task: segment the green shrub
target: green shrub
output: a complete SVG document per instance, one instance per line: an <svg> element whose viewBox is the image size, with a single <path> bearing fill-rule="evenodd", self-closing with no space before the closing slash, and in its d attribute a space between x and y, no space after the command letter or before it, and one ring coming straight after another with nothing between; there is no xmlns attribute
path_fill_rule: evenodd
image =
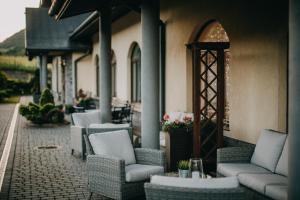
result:
<svg viewBox="0 0 300 200"><path fill-rule="evenodd" d="M66 104L65 107L65 113L67 114L71 114L75 112L75 109L72 104Z"/></svg>
<svg viewBox="0 0 300 200"><path fill-rule="evenodd" d="M49 117L53 123L62 123L64 120L64 113L60 110L57 108L52 109L49 113Z"/></svg>
<svg viewBox="0 0 300 200"><path fill-rule="evenodd" d="M51 103L48 103L42 106L40 106L40 111L42 115L46 115L48 113L54 108L55 108L55 105Z"/></svg>
<svg viewBox="0 0 300 200"><path fill-rule="evenodd" d="M0 101L2 101L4 99L9 97L9 95L7 91L5 90L0 90Z"/></svg>
<svg viewBox="0 0 300 200"><path fill-rule="evenodd" d="M14 95L20 95L29 94L31 93L32 83L29 81L17 80L13 79L15 80L9 80L7 81L8 85L7 83L7 88L11 90L11 94Z"/></svg>
<svg viewBox="0 0 300 200"><path fill-rule="evenodd" d="M53 96L50 91L51 90L44 90L43 94L40 99L40 104L36 104L31 102L26 106L25 105L21 105L18 112L28 120L31 121L36 124L51 123L63 123L64 121L64 114L62 110L62 105L56 105L56 107L53 100Z"/></svg>
<svg viewBox="0 0 300 200"><path fill-rule="evenodd" d="M1 70L0 73L0 89L5 89L7 85L7 78L5 74L5 72L4 74Z"/></svg>
<svg viewBox="0 0 300 200"><path fill-rule="evenodd" d="M50 90L51 89L46 88L42 93L41 97L39 101L40 105L42 105L42 106L48 103L50 103L54 104L54 98Z"/></svg>

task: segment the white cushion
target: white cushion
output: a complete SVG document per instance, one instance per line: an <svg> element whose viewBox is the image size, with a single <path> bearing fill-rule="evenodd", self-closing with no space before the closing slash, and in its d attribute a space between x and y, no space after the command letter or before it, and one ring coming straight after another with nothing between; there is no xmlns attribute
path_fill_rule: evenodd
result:
<svg viewBox="0 0 300 200"><path fill-rule="evenodd" d="M112 128L126 128L130 127L130 124L116 124L110 123L98 124L100 123L96 124L93 124L95 123L91 124L90 123L89 128L109 128L107 129Z"/></svg>
<svg viewBox="0 0 300 200"><path fill-rule="evenodd" d="M287 196L288 196L287 194L288 186L286 185L267 185L266 188L265 195L272 198L272 199L279 200L284 200L288 199Z"/></svg>
<svg viewBox="0 0 300 200"><path fill-rule="evenodd" d="M275 173L280 174L286 176L288 176L288 148L289 144L288 139L289 137L287 136L284 146L283 150L279 159L277 166L276 165Z"/></svg>
<svg viewBox="0 0 300 200"><path fill-rule="evenodd" d="M86 113L73 113L72 116L73 121L75 126L80 126L86 128L91 124L100 123L100 110Z"/></svg>
<svg viewBox="0 0 300 200"><path fill-rule="evenodd" d="M271 172L263 168L253 164L247 163L221 163L217 165L217 171L218 173L223 175L224 176L237 176L238 174L247 173L259 173L263 174L267 173L271 173Z"/></svg>
<svg viewBox="0 0 300 200"><path fill-rule="evenodd" d="M238 177L240 184L244 185L262 194L265 194L265 190L267 185L286 185L288 181L286 177L280 175L274 174L239 174Z"/></svg>
<svg viewBox="0 0 300 200"><path fill-rule="evenodd" d="M126 178L126 182L131 182L144 181L151 178L150 177L151 175L160 174L164 173L164 169L162 166L146 165L137 164L133 164L131 165L127 165L125 168Z"/></svg>
<svg viewBox="0 0 300 200"><path fill-rule="evenodd" d="M112 156L125 160L125 164L127 165L131 164L135 164L136 162L134 151L129 135L127 130L119 130L121 131L116 131L100 133L96 133L89 135L89 139L92 147L95 153L95 154Z"/></svg>
<svg viewBox="0 0 300 200"><path fill-rule="evenodd" d="M203 188L207 189L230 188L237 188L239 185L239 183L236 176L231 177L215 178L209 179L205 179L181 178L177 177L157 176L152 176L151 179L151 183L159 185L189 188Z"/></svg>
<svg viewBox="0 0 300 200"><path fill-rule="evenodd" d="M284 143L286 138L286 134L279 133L275 131L271 130L262 130L262 132L256 145L253 155L251 159L251 163L252 163L270 170L270 171L274 172L283 148Z"/></svg>

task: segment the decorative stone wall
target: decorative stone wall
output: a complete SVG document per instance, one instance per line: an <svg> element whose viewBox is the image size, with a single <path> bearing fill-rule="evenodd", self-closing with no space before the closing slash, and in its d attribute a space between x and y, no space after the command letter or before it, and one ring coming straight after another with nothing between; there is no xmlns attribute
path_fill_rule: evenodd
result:
<svg viewBox="0 0 300 200"><path fill-rule="evenodd" d="M65 58L65 96L64 103L67 104L72 104L73 102L73 88L72 83L73 85L72 74L72 59L71 55L67 55Z"/></svg>

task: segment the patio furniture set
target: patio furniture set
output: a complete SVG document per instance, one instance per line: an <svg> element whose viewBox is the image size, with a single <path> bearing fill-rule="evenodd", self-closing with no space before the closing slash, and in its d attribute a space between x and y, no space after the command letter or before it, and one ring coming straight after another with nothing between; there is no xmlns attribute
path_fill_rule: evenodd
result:
<svg viewBox="0 0 300 200"><path fill-rule="evenodd" d="M134 148L132 129L130 124L99 124L99 111L87 113L76 113L72 114L71 139L72 154L76 151L86 158L88 181L88 186L90 193L90 199L94 193L115 199L129 199L145 195L147 200L166 199L254 199L258 197L261 199L286 199L287 161L287 142L286 135L269 130L264 130L255 148L253 146L245 147L229 147L218 150L218 177L209 179L181 178L166 175L166 156L165 151L142 148Z"/></svg>

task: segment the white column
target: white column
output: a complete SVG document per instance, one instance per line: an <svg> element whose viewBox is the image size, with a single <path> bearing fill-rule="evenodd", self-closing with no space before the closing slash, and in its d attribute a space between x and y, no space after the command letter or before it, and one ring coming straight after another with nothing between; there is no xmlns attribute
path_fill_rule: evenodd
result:
<svg viewBox="0 0 300 200"><path fill-rule="evenodd" d="M106 5L101 8L100 13L100 19L99 30L100 37L99 35L100 47L100 77L100 114L101 123L106 123L111 121L111 65L111 25L112 21L111 16L111 2L107 1Z"/></svg>
<svg viewBox="0 0 300 200"><path fill-rule="evenodd" d="M160 14L159 5L159 0L143 0L141 8L141 16L142 38L142 46L141 53L142 51L141 63L141 101L142 105L141 120L141 135L142 147L149 148L158 149L160 148L159 137L159 18L159 12Z"/></svg>
<svg viewBox="0 0 300 200"><path fill-rule="evenodd" d="M42 55L41 57L40 55L40 63L41 63L40 67L41 65L40 70L40 83L41 93L46 87L47 89L47 75L48 77L47 68L47 57L46 55Z"/></svg>
<svg viewBox="0 0 300 200"><path fill-rule="evenodd" d="M289 103L288 116L289 124L288 122L289 140L289 159L288 164L289 168L288 185L288 199L293 200L300 199L300 192L299 188L300 178L300 161L299 157L300 135L300 96L300 0L290 0L290 4L289 29Z"/></svg>
<svg viewBox="0 0 300 200"><path fill-rule="evenodd" d="M38 56L36 57L37 61L37 66L39 70L39 88L40 92L42 92L42 88L41 90L42 84L42 60L41 56Z"/></svg>

